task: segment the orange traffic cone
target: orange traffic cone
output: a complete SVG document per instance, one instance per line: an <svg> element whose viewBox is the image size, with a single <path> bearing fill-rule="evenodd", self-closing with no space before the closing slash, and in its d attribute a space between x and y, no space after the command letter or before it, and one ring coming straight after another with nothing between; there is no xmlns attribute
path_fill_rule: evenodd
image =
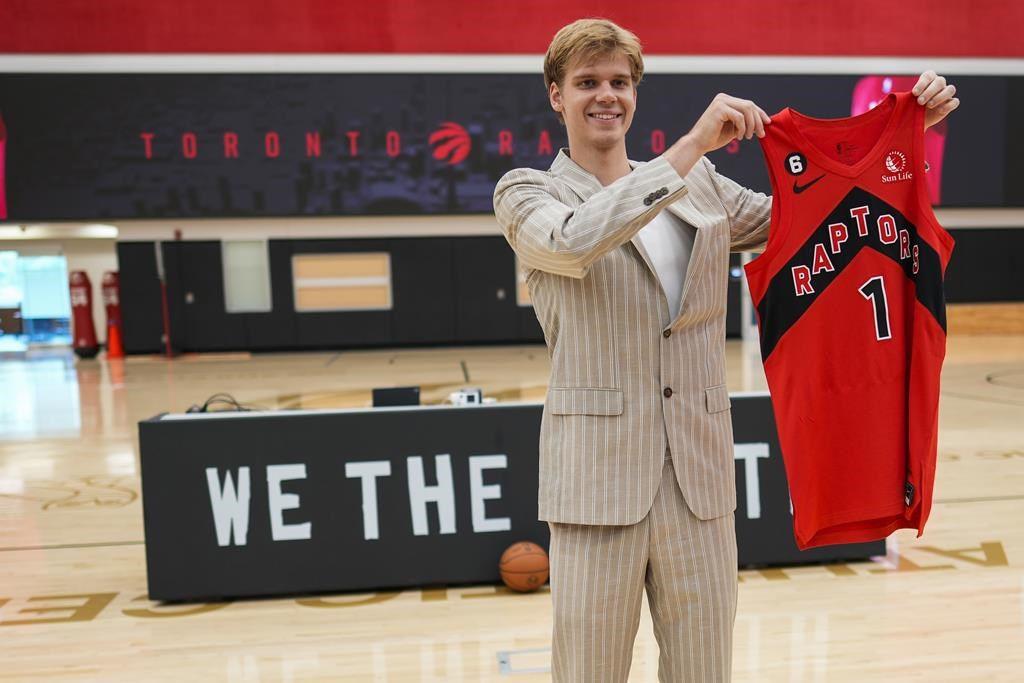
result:
<svg viewBox="0 0 1024 683"><path fill-rule="evenodd" d="M120 358L124 358L125 355L122 343L119 325L113 324L109 324L107 330L107 350L106 357L109 359Z"/></svg>

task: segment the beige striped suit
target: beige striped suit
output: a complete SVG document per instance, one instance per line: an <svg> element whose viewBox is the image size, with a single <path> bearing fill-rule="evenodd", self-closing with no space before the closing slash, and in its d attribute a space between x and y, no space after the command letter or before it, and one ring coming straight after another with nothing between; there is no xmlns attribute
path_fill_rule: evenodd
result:
<svg viewBox="0 0 1024 683"><path fill-rule="evenodd" d="M638 620L642 589L646 583L661 651L661 680L728 680L736 587L736 554L732 515L736 503L731 422L724 367L724 328L729 252L761 246L767 237L771 200L717 174L703 157L683 179L663 157L645 164L631 162L633 172L605 187L561 150L548 172L517 168L500 179L493 196L497 220L524 269L534 308L544 331L551 362L551 379L541 427L539 513L552 527L552 589L555 606L554 671L556 681L625 681ZM637 232L664 209L697 229L678 317L669 321L669 305Z"/></svg>
<svg viewBox="0 0 1024 683"><path fill-rule="evenodd" d="M548 172L521 168L504 175L495 189L495 215L525 271L533 305L543 328L551 360L551 375L541 430L539 513L542 520L567 523L613 525L637 523L649 511L660 480L666 446L674 454L678 482L690 508L701 520L721 516L735 509L733 449L723 353L729 251L757 247L766 240L771 200L718 175L703 157L683 180L664 158L636 166L633 172L605 188L561 151ZM697 229L678 318L669 322L667 300L636 233L662 209L667 209ZM648 204L643 200L663 188L667 191Z"/></svg>

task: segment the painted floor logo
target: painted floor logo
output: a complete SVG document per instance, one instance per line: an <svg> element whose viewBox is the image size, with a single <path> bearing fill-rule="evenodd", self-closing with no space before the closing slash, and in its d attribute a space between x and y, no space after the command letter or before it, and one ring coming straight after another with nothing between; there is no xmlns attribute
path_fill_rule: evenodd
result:
<svg viewBox="0 0 1024 683"><path fill-rule="evenodd" d="M430 135L428 141L434 148L433 154L434 158L440 161L444 160L450 165L458 164L468 156L471 150L471 140L468 132L459 124L452 122L443 122L440 128Z"/></svg>

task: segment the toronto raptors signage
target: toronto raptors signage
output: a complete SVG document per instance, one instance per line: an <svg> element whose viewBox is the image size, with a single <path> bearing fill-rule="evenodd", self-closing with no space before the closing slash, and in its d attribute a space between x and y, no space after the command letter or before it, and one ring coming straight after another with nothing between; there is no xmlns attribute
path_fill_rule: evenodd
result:
<svg viewBox="0 0 1024 683"><path fill-rule="evenodd" d="M163 74L0 74L0 220L22 221L254 216L488 213L495 181L509 168L524 166L547 168L567 137L551 111L540 74L275 74L271 75ZM631 157L642 161L658 155L697 119L710 99L720 90L749 97L771 112L787 105L824 117L844 116L863 104L853 95L866 80L851 76L647 75L639 90L646 103L632 125L628 142ZM1004 146L991 144L1006 131L1005 121L1024 119L1024 112L1009 111L1022 97L1007 98L1008 89L1024 89L1024 78L963 78L958 83L973 96L958 111L956 124L936 139L934 177L944 176L942 202L947 205L1019 205L1024 203L1024 179L1008 182ZM760 152L754 142L735 143L711 156L720 171L748 186L767 191L769 187ZM899 169L901 162L896 149L886 162ZM893 170L894 182L907 171Z"/></svg>
<svg viewBox="0 0 1024 683"><path fill-rule="evenodd" d="M488 406L167 416L139 424L149 596L157 601L499 581L498 558L509 544L526 539L547 546L547 525L537 521L538 441L542 407L539 403ZM736 519L740 563L746 566L861 558L884 553L884 544L835 546L802 553L795 546L787 485L767 394L732 397L738 503Z"/></svg>
<svg viewBox="0 0 1024 683"><path fill-rule="evenodd" d="M428 140L434 160L455 166L467 158L472 148L472 141L467 129L455 122L443 122L438 129L431 134ZM188 131L180 134L180 139L160 140L167 144L165 150L173 157L175 146L179 148L181 158L191 160L199 159L199 142L196 132ZM358 130L348 130L344 132L345 140L335 149L327 149L327 156L358 158L367 155L367 150L361 146L362 133ZM226 130L213 144L212 150L203 150L208 155L222 153L224 159L241 159L239 133ZM256 156L262 156L268 159L279 159L282 154L282 135L275 130L270 130L261 136L262 149L253 149ZM309 159L324 159L323 135L320 129L304 132L304 156ZM384 147L387 157L396 158L402 156L402 138L400 130L387 130L384 137ZM142 145L142 155L147 160L154 160L154 140L158 134L147 131L139 134ZM499 155L508 156L513 154L513 133L503 129L499 134ZM552 154L551 134L543 129L538 138L538 153Z"/></svg>

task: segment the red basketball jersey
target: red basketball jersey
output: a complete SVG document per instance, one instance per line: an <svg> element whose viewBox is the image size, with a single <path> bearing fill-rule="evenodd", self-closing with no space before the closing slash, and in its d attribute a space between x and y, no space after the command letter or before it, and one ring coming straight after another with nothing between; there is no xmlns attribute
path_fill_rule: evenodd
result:
<svg viewBox="0 0 1024 683"><path fill-rule="evenodd" d="M935 469L940 371L945 352L945 311L943 279L954 241L939 224L930 206L924 175L924 110L910 93L891 94L869 112L845 119L814 119L787 108L774 116L761 143L773 186L771 233L765 252L745 267L758 319L762 355L792 497L796 541L800 548L881 539L900 528L923 529L930 512Z"/></svg>

